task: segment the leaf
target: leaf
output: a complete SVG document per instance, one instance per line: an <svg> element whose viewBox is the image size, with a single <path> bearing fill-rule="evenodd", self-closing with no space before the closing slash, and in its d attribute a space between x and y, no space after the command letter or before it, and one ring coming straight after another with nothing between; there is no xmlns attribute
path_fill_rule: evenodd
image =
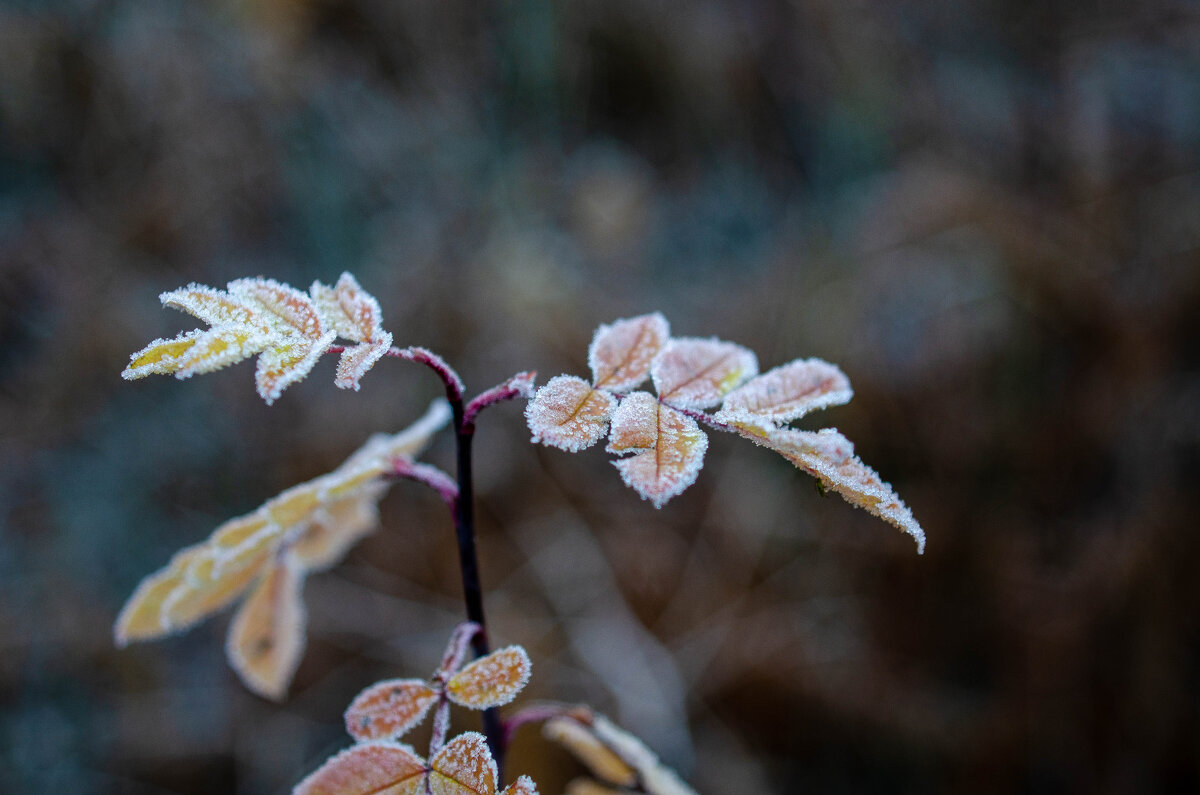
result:
<svg viewBox="0 0 1200 795"><path fill-rule="evenodd" d="M617 320L612 325L601 325L597 330L588 350L588 362L593 374L593 386L613 392L622 392L640 385L649 375L651 362L667 342L669 335L669 325L664 316L658 312L633 318Z"/></svg>
<svg viewBox="0 0 1200 795"><path fill-rule="evenodd" d="M855 456L853 443L834 429L824 429L816 433L791 429L777 429L767 438L749 436L755 441L774 450L799 468L818 478L825 487L838 493L849 502L887 521L911 536L917 543L919 553L923 553L926 535L905 504L876 472Z"/></svg>
<svg viewBox="0 0 1200 795"><path fill-rule="evenodd" d="M537 795L537 788L532 779L525 775L522 775L502 791L501 795Z"/></svg>
<svg viewBox="0 0 1200 795"><path fill-rule="evenodd" d="M348 550L365 536L375 530L379 523L378 501L389 485L381 482L369 484L361 488L352 496L332 501L317 511L311 524L292 544L290 551L306 570L313 571L331 567L342 559Z"/></svg>
<svg viewBox="0 0 1200 795"><path fill-rule="evenodd" d="M269 406L277 399L286 387L304 379L337 336L332 332L315 339L299 335L291 335L267 348L260 354L256 368L256 385L259 394Z"/></svg>
<svg viewBox="0 0 1200 795"><path fill-rule="evenodd" d="M181 549L163 569L143 579L122 609L114 626L114 636L117 646L122 647L132 641L159 637L170 632L171 628L164 626L162 615L163 604L175 590L183 585L186 571L194 557L202 551L200 545Z"/></svg>
<svg viewBox="0 0 1200 795"><path fill-rule="evenodd" d="M341 337L361 343L380 341L385 333L381 329L381 311L378 301L363 289L349 272L343 272L335 286L331 288L317 281L312 284L310 292L314 304L324 323Z"/></svg>
<svg viewBox="0 0 1200 795"><path fill-rule="evenodd" d="M602 715L593 714L587 727L596 739L636 771L642 788L648 795L697 795L670 768L662 764L658 758L639 738L615 725Z"/></svg>
<svg viewBox="0 0 1200 795"><path fill-rule="evenodd" d="M595 389L580 377L562 375L554 378L536 391L534 399L527 404L525 414L528 426L533 435L532 441L574 452L590 447L603 436L617 401L613 396L604 391Z"/></svg>
<svg viewBox="0 0 1200 795"><path fill-rule="evenodd" d="M651 377L660 399L677 407L703 409L718 405L724 395L758 372L757 360L753 352L741 346L715 339L677 338L671 340L652 362Z"/></svg>
<svg viewBox="0 0 1200 795"><path fill-rule="evenodd" d="M778 422L795 420L814 410L849 402L853 394L848 380L839 368L820 359L812 358L794 361L771 370L752 379L726 396L720 411L713 417L719 421L746 413Z"/></svg>
<svg viewBox="0 0 1200 795"><path fill-rule="evenodd" d="M614 786L633 787L638 781L637 771L612 749L603 743L593 732L589 723L585 723L568 716L557 716L547 721L543 726L543 733L546 738L561 745L569 751L599 779Z"/></svg>
<svg viewBox="0 0 1200 795"><path fill-rule="evenodd" d="M453 739L433 756L430 763L431 771L429 781L433 795L492 795L496 794L498 773L484 736L476 732L466 732Z"/></svg>
<svg viewBox="0 0 1200 795"><path fill-rule="evenodd" d="M658 442L659 400L649 393L640 391L631 393L622 399L612 417L609 442L606 448L608 452L617 454L646 451L654 449Z"/></svg>
<svg viewBox="0 0 1200 795"><path fill-rule="evenodd" d="M426 769L424 762L410 747L398 743L375 741L354 746L330 758L319 768L303 780L293 791L293 795L423 795Z"/></svg>
<svg viewBox="0 0 1200 795"><path fill-rule="evenodd" d="M239 608L231 624L226 646L227 658L246 686L255 693L276 700L283 698L299 663L305 644L305 611L301 596L304 574L300 566L286 556L263 576L248 598Z"/></svg>
<svg viewBox="0 0 1200 795"><path fill-rule="evenodd" d="M509 646L486 655L470 663L446 683L446 694L454 703L474 709L481 710L503 705L512 701L528 682L531 671L531 662L525 650L519 646Z"/></svg>
<svg viewBox="0 0 1200 795"><path fill-rule="evenodd" d="M349 734L360 742L379 739L392 739L400 737L420 722L438 699L438 692L425 681L417 679L395 679L379 682L369 687L357 695L344 715L346 728Z"/></svg>
<svg viewBox="0 0 1200 795"><path fill-rule="evenodd" d="M360 387L359 381L363 375L373 367L375 363L389 351L392 345L393 337L389 332L382 332L378 341L365 343L346 348L340 357L335 376L335 385L340 388L358 391Z"/></svg>
<svg viewBox="0 0 1200 795"><path fill-rule="evenodd" d="M708 437L692 418L668 406L638 398L622 420L624 427L632 429L619 435L619 439L631 444L649 442L649 448L631 457L612 462L620 472L625 483L658 508L692 484L700 471L708 445Z"/></svg>

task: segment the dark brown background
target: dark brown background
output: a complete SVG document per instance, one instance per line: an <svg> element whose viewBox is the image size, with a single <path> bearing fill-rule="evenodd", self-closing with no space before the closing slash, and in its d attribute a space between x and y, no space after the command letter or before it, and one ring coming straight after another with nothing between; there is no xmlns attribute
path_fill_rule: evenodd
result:
<svg viewBox="0 0 1200 795"><path fill-rule="evenodd" d="M393 2L389 0L10 0L0 7L0 777L4 792L282 793L346 741L339 715L354 693L375 679L426 673L461 609L448 521L433 496L399 484L384 504L386 528L308 584L309 647L287 704L271 705L243 691L221 658L225 615L173 640L115 651L109 627L138 580L225 519L337 464L372 431L402 428L439 390L418 366L382 363L354 394L333 389L330 361L268 409L253 393L251 363L191 381L118 379L130 351L193 325L155 298L175 286L261 274L304 286L351 269L378 298L398 343L434 347L479 391L520 369L580 373L597 323L661 308L679 335L715 335L754 347L765 369L802 355L837 361L857 388L854 402L802 421L839 427L909 503L931 538L923 558L894 528L817 491L782 459L733 437L714 438L698 484L659 512L635 497L596 449L576 456L530 445L517 405L488 411L477 439L483 568L495 638L528 646L536 665L528 698L585 699L640 733L704 792L1134 792L1195 790L1200 756L1200 597L1196 505L1200 458L1200 18L1195 2L697 2ZM512 763L555 793L576 769L531 732L519 736ZM426 459L449 467L452 451L442 438Z"/></svg>

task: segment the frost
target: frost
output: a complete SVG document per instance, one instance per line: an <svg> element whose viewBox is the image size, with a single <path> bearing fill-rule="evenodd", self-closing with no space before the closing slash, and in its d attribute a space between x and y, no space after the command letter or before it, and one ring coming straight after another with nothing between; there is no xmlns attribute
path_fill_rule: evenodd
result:
<svg viewBox="0 0 1200 795"><path fill-rule="evenodd" d="M484 736L476 732L467 732L456 737L434 755L430 762L429 784L433 795L492 795L496 794L498 773Z"/></svg>
<svg viewBox="0 0 1200 795"><path fill-rule="evenodd" d="M634 392L623 398L613 414L607 452L619 454L651 450L657 445L659 433L659 401L652 395L645 392Z"/></svg>
<svg viewBox="0 0 1200 795"><path fill-rule="evenodd" d="M344 716L347 732L359 742L380 739L395 739L406 733L423 719L432 705L438 700L438 692L426 682L416 679L396 679L379 682L363 690L353 701Z"/></svg>
<svg viewBox="0 0 1200 795"><path fill-rule="evenodd" d="M633 318L617 320L610 325L602 325L597 329L588 351L588 363L593 375L593 385L612 392L622 392L640 385L649 375L651 362L666 343L669 335L669 325L664 316L658 312Z"/></svg>
<svg viewBox="0 0 1200 795"><path fill-rule="evenodd" d="M676 338L670 340L651 365L651 376L660 400L680 408L704 409L717 405L727 393L758 372L757 360L753 352L741 346L716 339Z"/></svg>
<svg viewBox="0 0 1200 795"><path fill-rule="evenodd" d="M509 646L486 655L469 664L446 683L446 695L457 704L478 710L483 710L510 703L527 683L531 672L531 662L525 650L519 646Z"/></svg>
<svg viewBox="0 0 1200 795"><path fill-rule="evenodd" d="M571 452L575 452L593 445L605 434L617 400L607 392L595 389L581 378L563 375L551 379L547 384L537 390L532 401L527 404L525 414L528 426L533 435L531 440Z"/></svg>
<svg viewBox="0 0 1200 795"><path fill-rule="evenodd" d="M230 627L226 648L227 656L232 666L249 689L265 697L277 700L282 698L299 662L305 643L305 628L304 607L300 594L305 573L299 565L285 556L283 561L269 570L261 579L249 597L239 608Z"/></svg>
<svg viewBox="0 0 1200 795"><path fill-rule="evenodd" d="M528 776L522 775L502 791L501 795L537 795L537 788L535 783Z"/></svg>
<svg viewBox="0 0 1200 795"><path fill-rule="evenodd" d="M340 388L358 391L360 387L359 381L374 364L390 350L394 337L388 332L381 332L378 341L362 343L345 349L340 357L335 376L335 385Z"/></svg>
<svg viewBox="0 0 1200 795"><path fill-rule="evenodd" d="M797 419L814 410L849 402L853 394L848 380L839 368L820 359L811 358L794 361L771 370L752 379L726 396L721 409L714 417L719 421L728 416L738 416L746 412L778 423Z"/></svg>
<svg viewBox="0 0 1200 795"><path fill-rule="evenodd" d="M381 329L381 311L378 301L363 289L349 272L343 272L335 286L331 288L317 281L312 284L310 291L315 307L325 324L343 338L362 343L379 341L384 333Z"/></svg>
<svg viewBox="0 0 1200 795"><path fill-rule="evenodd" d="M657 434L652 448L628 458L612 462L620 472L625 483L658 508L693 484L701 469L708 444L708 438L693 419L668 406L659 404L657 408Z"/></svg>
<svg viewBox="0 0 1200 795"><path fill-rule="evenodd" d="M423 791L426 769L424 761L408 746L392 742L375 741L354 746L332 757L295 787L292 795L420 795Z"/></svg>

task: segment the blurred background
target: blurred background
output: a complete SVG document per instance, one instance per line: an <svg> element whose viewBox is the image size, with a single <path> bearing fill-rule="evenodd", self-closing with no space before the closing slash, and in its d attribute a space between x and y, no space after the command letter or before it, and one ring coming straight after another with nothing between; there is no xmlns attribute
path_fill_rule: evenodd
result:
<svg viewBox="0 0 1200 795"><path fill-rule="evenodd" d="M896 529L830 496L779 457L736 438L714 435L698 484L657 512L624 487L599 449L576 455L531 445L517 404L484 415L476 451L483 577L494 639L527 646L536 667L524 699L584 700L639 734L703 793L1195 791L1200 785L1200 551L1196 514L1200 457L1200 8L1194 3L753 0L719 3L324 0L4 0L0 5L0 788L5 792L282 793L347 742L340 713L369 682L430 672L462 607L451 529L441 504L415 484L397 484L383 504L384 528L306 586L309 646L286 704L267 703L244 690L221 658L227 615L170 640L114 650L110 625L138 581L226 519L336 465L371 432L405 427L441 390L418 366L384 361L354 394L332 388L333 357L269 408L256 396L249 362L193 381L119 379L131 351L198 324L158 304L160 291L260 274L303 286L351 270L378 299L397 342L435 348L479 391L522 369L586 374L586 348L596 324L661 309L678 335L719 336L754 348L764 369L807 355L838 362L856 387L855 401L800 422L840 428L910 505L930 537L924 557ZM518 735L509 766L555 794L581 769L528 728ZM451 468L451 442L442 437L424 459Z"/></svg>

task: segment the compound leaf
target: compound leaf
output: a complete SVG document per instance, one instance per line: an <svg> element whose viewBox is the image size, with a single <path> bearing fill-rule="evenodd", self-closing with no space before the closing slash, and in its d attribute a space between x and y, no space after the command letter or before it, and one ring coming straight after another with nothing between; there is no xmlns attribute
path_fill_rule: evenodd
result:
<svg viewBox="0 0 1200 795"><path fill-rule="evenodd" d="M653 407L639 399L645 410L654 412L653 437L636 438L635 441L653 441L649 448L630 457L613 462L627 484L656 507L660 507L693 483L702 467L708 444L708 437L699 427L695 420L669 406L654 402ZM639 418L636 424L640 427L648 424ZM643 408L639 406L636 411L642 412Z"/></svg>
<svg viewBox="0 0 1200 795"><path fill-rule="evenodd" d="M292 795L423 795L426 770L425 762L408 746L392 742L375 741L356 745L332 757L295 787Z"/></svg>
<svg viewBox="0 0 1200 795"><path fill-rule="evenodd" d="M669 325L664 316L657 312L637 317L618 320L610 325L601 325L597 330L588 350L588 362L593 374L593 385L612 392L622 392L640 385L649 375L651 362L667 342L669 335Z"/></svg>
<svg viewBox="0 0 1200 795"><path fill-rule="evenodd" d="M231 624L226 646L227 658L246 686L255 693L276 700L283 698L301 657L305 643L305 611L301 596L304 574L302 568L286 555L279 563L268 570L238 609Z"/></svg>
<svg viewBox="0 0 1200 795"><path fill-rule="evenodd" d="M357 695L344 715L346 728L349 734L360 742L381 739L392 739L400 737L420 722L438 699L438 692L425 681L417 679L395 679L379 682L369 687Z"/></svg>
<svg viewBox="0 0 1200 795"><path fill-rule="evenodd" d="M476 732L466 732L453 739L438 751L431 759L429 784L433 795L495 795L497 788L497 769L484 736Z"/></svg>
<svg viewBox="0 0 1200 795"><path fill-rule="evenodd" d="M595 389L583 379L573 376L560 375L552 379L536 391L533 399L526 405L525 416L534 441L571 452L575 452L591 446L603 436L617 401L606 391Z"/></svg>
<svg viewBox="0 0 1200 795"><path fill-rule="evenodd" d="M816 358L797 360L773 369L752 379L726 395L721 410L714 417L720 422L724 417L747 413L776 422L785 422L797 419L812 411L829 406L848 403L853 394L848 379L837 366Z"/></svg>
<svg viewBox="0 0 1200 795"><path fill-rule="evenodd" d="M753 352L741 346L715 339L678 338L670 340L652 362L651 377L660 399L672 405L683 408L703 409L717 405L727 393L758 372L757 360Z"/></svg>
<svg viewBox="0 0 1200 795"><path fill-rule="evenodd" d="M531 662L525 650L519 646L509 646L486 655L467 665L446 683L446 693L450 700L460 705L479 710L487 709L509 703L528 682L531 671Z"/></svg>

